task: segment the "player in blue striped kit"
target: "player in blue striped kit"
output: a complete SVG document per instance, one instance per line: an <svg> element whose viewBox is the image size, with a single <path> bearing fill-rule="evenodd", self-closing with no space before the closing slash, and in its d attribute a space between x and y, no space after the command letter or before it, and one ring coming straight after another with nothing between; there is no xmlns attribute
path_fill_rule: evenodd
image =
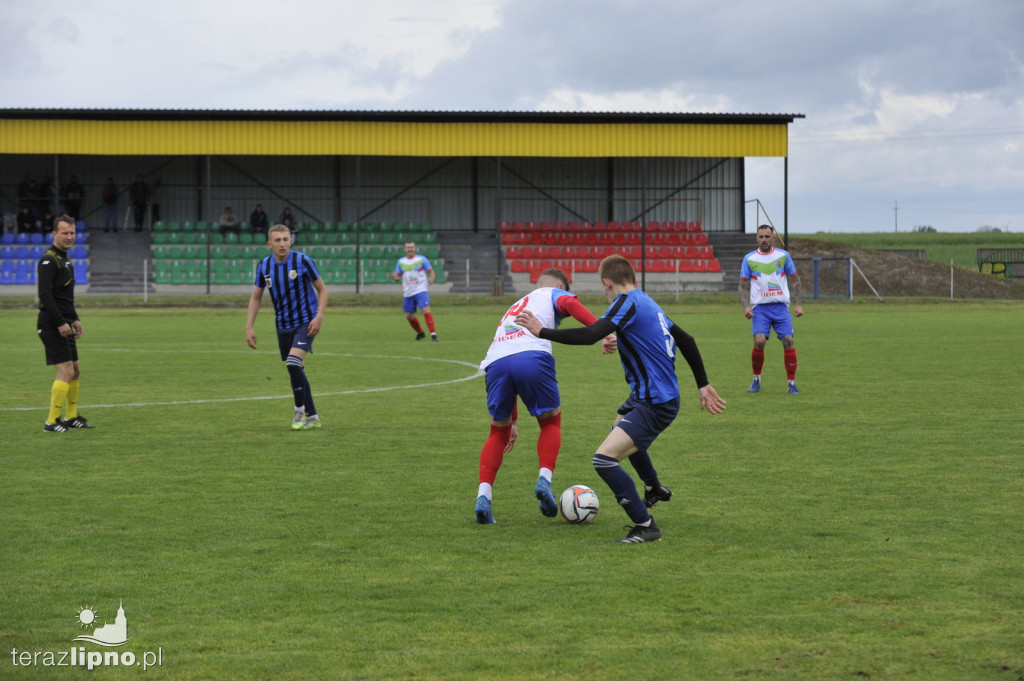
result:
<svg viewBox="0 0 1024 681"><path fill-rule="evenodd" d="M635 543L659 541L663 535L647 509L660 501L669 501L673 492L661 483L647 451L655 439L672 423L679 409L680 393L675 370L675 357L677 346L690 368L699 389L701 408L712 414L723 413L726 403L709 383L700 353L693 338L670 320L657 304L637 286L634 268L623 256L613 255L602 260L599 271L603 288L611 305L602 317L588 327L558 330L544 327L535 315L525 309L514 321L540 338L566 344L587 345L596 343L611 333L616 333L620 357L631 392L627 401L620 406L612 429L592 458L595 470L611 489L616 499L634 524L618 542ZM646 486L642 500L633 480L620 464L627 457Z"/></svg>
<svg viewBox="0 0 1024 681"><path fill-rule="evenodd" d="M249 302L246 329L247 344L254 349L258 346L253 326L261 303L264 287L269 291L274 307L280 353L289 373L294 398L295 410L291 426L293 430L314 429L322 427L304 369L304 360L307 353L312 353L313 341L320 331L328 297L327 290L313 260L303 253L291 250L292 238L289 227L275 224L268 232L268 246L273 253L261 261L257 267L253 291Z"/></svg>

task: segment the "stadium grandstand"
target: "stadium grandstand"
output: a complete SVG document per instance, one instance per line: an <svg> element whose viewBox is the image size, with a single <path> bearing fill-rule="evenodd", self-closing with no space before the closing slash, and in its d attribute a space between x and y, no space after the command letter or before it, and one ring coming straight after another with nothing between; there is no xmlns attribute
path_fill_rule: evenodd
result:
<svg viewBox="0 0 1024 681"><path fill-rule="evenodd" d="M254 262L266 254L263 235L247 221L258 203L274 225L286 209L294 219L295 247L313 256L332 291L365 293L396 293L389 275L406 241L414 241L439 272L434 293L510 293L527 290L542 268L557 266L572 277L575 291L600 290L596 266L609 253L630 257L649 290L722 290L734 287L740 257L753 246L745 220L745 157L778 157L788 164L788 125L803 114L299 111L0 109L0 205L6 219L0 247L0 295L33 292L35 263L50 238L45 216L75 210L79 240L73 253L81 293L238 293L251 286ZM222 231L217 218L230 205L241 220L237 231ZM35 217L37 228L19 232L16 217L26 204ZM132 183L140 176L147 186L144 203L133 199ZM113 204L103 196L110 181L117 187ZM80 182L80 192L67 189L72 176Z"/></svg>

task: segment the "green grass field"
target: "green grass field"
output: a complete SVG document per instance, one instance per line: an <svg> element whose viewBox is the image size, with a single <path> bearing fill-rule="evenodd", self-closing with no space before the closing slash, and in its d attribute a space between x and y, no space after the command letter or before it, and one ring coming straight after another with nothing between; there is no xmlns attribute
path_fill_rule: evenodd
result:
<svg viewBox="0 0 1024 681"><path fill-rule="evenodd" d="M983 232L955 233L935 232L929 233L911 232L887 233L875 232L853 233L834 233L822 232L807 234L793 234L792 236L847 244L861 248L874 249L924 249L928 260L948 265L952 259L955 266L973 270L977 269L977 249L1024 249L1024 233L1019 232Z"/></svg>
<svg viewBox="0 0 1024 681"><path fill-rule="evenodd" d="M288 377L278 356L268 309L259 318L260 351L244 346L244 309L83 309L81 412L98 428L60 435L41 432L53 371L45 365L30 310L0 310L2 459L0 486L1 679L63 679L76 673L38 661L26 667L13 654L105 649L71 640L85 632L78 611L90 607L111 623L123 598L131 642L115 650L136 655L136 668L98 667L95 679L136 677L148 652L161 655L142 679L507 679L892 679L1013 681L1024 675L1024 568L1021 397L1014 363L1024 312L1016 303L814 304L797 323L800 396L786 395L781 347L770 344L761 394L748 396L750 329L735 303L669 302L664 307L699 342L712 382L730 404L717 418L699 411L696 390L680 358L683 411L650 452L674 498L653 511L666 539L651 545L616 545L627 519L591 467L590 460L627 391L617 358L601 356L599 348L555 347L563 395L564 442L554 488L590 484L604 503L595 523L579 527L541 516L534 498L536 422L527 418L495 484L495 526L474 523L478 453L488 430L483 381L475 370L506 302L492 305L434 304L441 344L415 343L398 307L332 307L307 368L325 426L321 431L291 432Z"/></svg>

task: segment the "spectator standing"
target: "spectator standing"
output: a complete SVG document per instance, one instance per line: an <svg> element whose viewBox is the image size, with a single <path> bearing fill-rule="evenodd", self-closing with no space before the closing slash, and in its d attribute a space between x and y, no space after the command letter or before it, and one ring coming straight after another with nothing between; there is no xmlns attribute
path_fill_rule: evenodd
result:
<svg viewBox="0 0 1024 681"><path fill-rule="evenodd" d="M144 180L142 175L138 174L135 180L130 187L129 191L132 204L132 211L134 222L134 227L136 232L141 232L145 223L146 213L150 199L150 189Z"/></svg>
<svg viewBox="0 0 1024 681"><path fill-rule="evenodd" d="M109 177L102 191L102 198L104 213L104 232L117 231L117 209L119 194L119 190L112 177Z"/></svg>
<svg viewBox="0 0 1024 681"><path fill-rule="evenodd" d="M76 175L72 175L70 181L62 191L62 196L64 201L65 213L76 220L80 217L83 199L85 194L84 189L80 184Z"/></svg>

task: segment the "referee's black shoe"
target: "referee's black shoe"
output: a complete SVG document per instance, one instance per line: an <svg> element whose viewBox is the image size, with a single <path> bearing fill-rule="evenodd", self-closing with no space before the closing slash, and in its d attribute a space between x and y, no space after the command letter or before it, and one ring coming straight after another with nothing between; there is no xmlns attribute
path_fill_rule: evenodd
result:
<svg viewBox="0 0 1024 681"><path fill-rule="evenodd" d="M69 428L65 426L64 422L60 419L58 419L55 424L51 424L44 422L44 432L68 432Z"/></svg>
<svg viewBox="0 0 1024 681"><path fill-rule="evenodd" d="M59 423L62 423L67 429L91 429L96 427L92 425L89 425L86 418L81 416L77 416L71 419L60 420Z"/></svg>

